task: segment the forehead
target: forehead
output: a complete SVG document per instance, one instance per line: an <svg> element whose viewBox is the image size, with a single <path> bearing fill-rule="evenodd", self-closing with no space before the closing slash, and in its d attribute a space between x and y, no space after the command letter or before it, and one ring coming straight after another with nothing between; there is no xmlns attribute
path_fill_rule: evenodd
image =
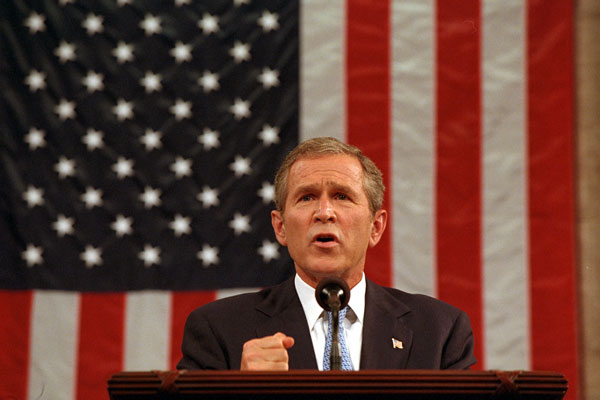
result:
<svg viewBox="0 0 600 400"><path fill-rule="evenodd" d="M354 156L343 154L341 155L327 155L318 157L304 158L298 160L291 166L288 177L288 185L291 190L294 186L326 182L362 185L363 171L360 163Z"/></svg>

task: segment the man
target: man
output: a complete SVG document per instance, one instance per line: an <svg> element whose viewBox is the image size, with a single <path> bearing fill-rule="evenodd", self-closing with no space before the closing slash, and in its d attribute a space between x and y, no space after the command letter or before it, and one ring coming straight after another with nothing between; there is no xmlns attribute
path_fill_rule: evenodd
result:
<svg viewBox="0 0 600 400"><path fill-rule="evenodd" d="M346 365L351 369L466 369L475 363L472 332L469 320L465 313L438 300L422 295L415 295L377 285L364 277L367 249L378 243L386 227L387 213L382 207L384 187L381 172L360 150L332 138L315 138L302 143L289 153L275 177L275 209L271 214L271 221L278 243L287 247L296 269L295 277L275 286L256 293L230 297L203 306L191 313L186 323L182 347L183 356L177 369L232 369L255 370L328 369L326 346L329 320L315 300L314 289L322 278L335 275L345 280L351 289L350 303L344 319L340 319L340 333Z"/></svg>

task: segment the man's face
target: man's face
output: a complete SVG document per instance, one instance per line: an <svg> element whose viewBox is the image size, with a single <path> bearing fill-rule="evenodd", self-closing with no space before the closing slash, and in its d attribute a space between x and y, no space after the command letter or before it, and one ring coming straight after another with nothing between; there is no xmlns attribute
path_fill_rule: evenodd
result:
<svg viewBox="0 0 600 400"><path fill-rule="evenodd" d="M371 213L368 200L363 185L363 171L358 159L348 155L329 155L321 157L301 159L295 162L290 169L288 176L288 192L283 215L278 211L271 211L272 223L277 238L280 244L287 247L295 265L296 271L301 278L314 288L321 278L332 275L342 277L352 287L359 282L363 273L367 248L376 245L385 229L387 214L385 210L378 210L374 216Z"/></svg>

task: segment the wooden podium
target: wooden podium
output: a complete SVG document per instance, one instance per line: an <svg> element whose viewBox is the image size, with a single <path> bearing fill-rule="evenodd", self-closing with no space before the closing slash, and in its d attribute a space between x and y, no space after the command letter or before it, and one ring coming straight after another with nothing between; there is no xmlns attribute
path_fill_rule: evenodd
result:
<svg viewBox="0 0 600 400"><path fill-rule="evenodd" d="M488 399L499 400L561 400L567 389L567 381L563 375L552 372L512 371L448 371L408 370L330 371L296 370L284 372L208 371L169 371L121 372L113 375L108 381L108 390L111 400L156 399L302 399L312 400L338 398L356 400L360 399L439 400L461 399L472 400Z"/></svg>

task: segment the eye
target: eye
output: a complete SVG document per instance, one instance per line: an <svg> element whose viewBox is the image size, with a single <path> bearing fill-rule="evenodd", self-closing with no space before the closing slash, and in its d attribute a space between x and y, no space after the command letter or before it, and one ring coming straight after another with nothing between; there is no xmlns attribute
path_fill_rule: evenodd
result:
<svg viewBox="0 0 600 400"><path fill-rule="evenodd" d="M312 198L312 196L310 195L302 195L300 198L300 202L306 202L311 200Z"/></svg>
<svg viewBox="0 0 600 400"><path fill-rule="evenodd" d="M347 200L348 198L348 196L347 195L342 193L338 193L336 196L337 199L340 200Z"/></svg>

